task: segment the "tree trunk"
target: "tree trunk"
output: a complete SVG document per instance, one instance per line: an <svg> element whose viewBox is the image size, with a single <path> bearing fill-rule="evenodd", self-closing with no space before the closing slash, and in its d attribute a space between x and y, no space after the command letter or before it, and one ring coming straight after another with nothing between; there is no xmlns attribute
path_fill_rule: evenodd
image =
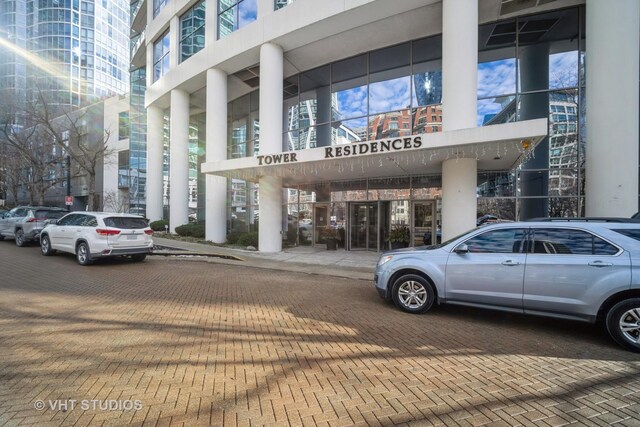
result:
<svg viewBox="0 0 640 427"><path fill-rule="evenodd" d="M88 206L88 210L93 212L96 208L95 203L95 174L89 173L89 189Z"/></svg>

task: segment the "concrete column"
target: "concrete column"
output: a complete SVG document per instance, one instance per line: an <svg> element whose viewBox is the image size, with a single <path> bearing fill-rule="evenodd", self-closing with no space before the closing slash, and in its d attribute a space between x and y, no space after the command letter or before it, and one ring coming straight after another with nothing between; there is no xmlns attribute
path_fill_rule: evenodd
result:
<svg viewBox="0 0 640 427"><path fill-rule="evenodd" d="M149 106L147 109L147 158L146 181L146 215L149 220L154 221L159 220L163 218L163 119L164 114L162 109L156 106Z"/></svg>
<svg viewBox="0 0 640 427"><path fill-rule="evenodd" d="M449 131L476 127L477 117L477 69L478 47L478 0L443 0L443 80L442 111L443 131ZM442 166L442 237L443 241L475 227L477 207L476 189L477 183L477 160L465 158L445 161Z"/></svg>
<svg viewBox="0 0 640 427"><path fill-rule="evenodd" d="M443 0L443 56L442 60L443 68L442 76L443 92L442 120L444 131L476 127L477 117L477 74L478 52L478 0Z"/></svg>
<svg viewBox="0 0 640 427"><path fill-rule="evenodd" d="M281 178L273 176L262 176L259 181L259 221L260 225L259 230L259 248L260 252L280 252L282 249L282 182Z"/></svg>
<svg viewBox="0 0 640 427"><path fill-rule="evenodd" d="M178 16L171 17L170 26L170 30L169 37L170 41L169 52L169 62L170 70L174 68L179 64L180 60L180 21Z"/></svg>
<svg viewBox="0 0 640 427"><path fill-rule="evenodd" d="M442 201L442 241L450 239L475 227L476 223L477 201L476 191L477 173L477 160L469 158L463 158L459 159L451 159L443 162L442 171L442 192L443 196Z"/></svg>
<svg viewBox="0 0 640 427"><path fill-rule="evenodd" d="M218 0L206 0L206 4L205 7L206 11L205 16L205 46L208 46L214 43L217 39L217 32L218 16L217 12L218 8Z"/></svg>
<svg viewBox="0 0 640 427"><path fill-rule="evenodd" d="M170 192L170 231L174 233L176 227L188 223L189 187L189 154L188 150L189 136L189 94L183 90L173 89L171 93L170 136L170 182L169 186Z"/></svg>
<svg viewBox="0 0 640 427"><path fill-rule="evenodd" d="M260 99L259 103L260 127L260 155L272 154L282 152L282 144L283 86L283 51L279 46L269 43L262 45L260 52ZM264 176L259 179L259 219L260 223L259 232L259 251L264 252L278 252L282 250L282 183L280 178L269 176Z"/></svg>
<svg viewBox="0 0 640 427"><path fill-rule="evenodd" d="M226 73L218 69L208 69L207 74L206 117L206 162L227 160L227 77ZM226 230L227 182L226 178L209 174L206 178L206 205L205 209L206 223L205 236L207 240L219 243L226 242Z"/></svg>
<svg viewBox="0 0 640 427"><path fill-rule="evenodd" d="M549 80L549 44L537 44L523 47L520 54L520 69L522 92L548 89ZM519 120L528 120L549 117L549 97L547 92L522 95L519 101ZM549 173L543 172L523 172L520 176L520 184L523 196L547 196L548 190ZM530 199L522 198L520 202L520 219L540 218L549 216L548 199ZM544 169L549 168L549 140L547 136L535 149L535 156L523 165L523 169Z"/></svg>
<svg viewBox="0 0 640 427"><path fill-rule="evenodd" d="M639 79L640 31L638 23L640 16L640 3L636 0L617 0L614 5L600 0L587 0L586 15L586 65L587 73L586 116L587 128L586 159L586 215L599 217L606 216L627 217L638 211L639 105Z"/></svg>

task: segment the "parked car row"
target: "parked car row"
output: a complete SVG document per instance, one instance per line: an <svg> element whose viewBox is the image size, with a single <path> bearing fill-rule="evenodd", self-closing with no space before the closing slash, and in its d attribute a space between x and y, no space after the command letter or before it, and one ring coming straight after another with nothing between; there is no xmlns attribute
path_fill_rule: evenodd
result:
<svg viewBox="0 0 640 427"><path fill-rule="evenodd" d="M42 255L51 256L57 251L74 254L79 264L88 265L100 258L119 256L129 256L135 261L143 261L153 250L152 232L147 219L137 215L99 212L68 212L64 209L49 207L37 207L22 206L13 209L0 220L0 240L14 239L17 246L22 246L31 241L39 241Z"/></svg>
<svg viewBox="0 0 640 427"><path fill-rule="evenodd" d="M584 219L550 220L488 224L441 244L386 252L379 259L374 277L375 287L382 297L393 301L398 308L411 313L424 313L437 304L445 303L488 308L564 319L603 323L614 340L621 346L640 353L640 221L631 219Z"/></svg>

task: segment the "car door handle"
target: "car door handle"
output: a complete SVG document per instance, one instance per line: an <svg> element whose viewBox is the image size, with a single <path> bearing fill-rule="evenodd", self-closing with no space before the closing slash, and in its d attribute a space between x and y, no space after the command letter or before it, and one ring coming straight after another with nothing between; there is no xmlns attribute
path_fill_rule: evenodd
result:
<svg viewBox="0 0 640 427"><path fill-rule="evenodd" d="M515 261L511 260L507 260L502 262L502 265L509 266L515 266L520 265L520 262Z"/></svg>
<svg viewBox="0 0 640 427"><path fill-rule="evenodd" d="M613 263L609 263L601 261L594 261L587 264L590 266L600 268L605 267L609 267L613 266Z"/></svg>

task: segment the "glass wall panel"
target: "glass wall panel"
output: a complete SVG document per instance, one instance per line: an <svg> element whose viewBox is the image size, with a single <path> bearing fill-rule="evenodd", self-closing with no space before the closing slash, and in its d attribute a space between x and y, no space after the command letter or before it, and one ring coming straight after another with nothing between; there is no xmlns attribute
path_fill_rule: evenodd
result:
<svg viewBox="0 0 640 427"><path fill-rule="evenodd" d="M421 107L412 110L413 134L440 132L442 129L442 105L440 104Z"/></svg>
<svg viewBox="0 0 640 427"><path fill-rule="evenodd" d="M237 99L228 104L228 119L229 123L228 132L228 154L229 158L251 157L257 154L259 147L259 102L257 90Z"/></svg>
<svg viewBox="0 0 640 427"><path fill-rule="evenodd" d="M180 49L181 55L180 60L181 62L185 60L202 49L204 46L205 24L205 2L202 0L180 17L180 25L181 29L180 38Z"/></svg>
<svg viewBox="0 0 640 427"><path fill-rule="evenodd" d="M477 179L477 193L478 197L515 197L515 173L508 171L499 171L495 172L479 172Z"/></svg>
<svg viewBox="0 0 640 427"><path fill-rule="evenodd" d="M332 116L333 120L339 120L365 116L367 115L368 108L367 95L367 55L360 55L360 56L348 59L332 64L332 79L331 96ZM319 105L322 101L319 97L318 101Z"/></svg>
<svg viewBox="0 0 640 427"><path fill-rule="evenodd" d="M387 138L392 138L411 135L412 114L411 110L404 110L383 114L379 114L375 116L371 116L369 126L371 140Z"/></svg>
<svg viewBox="0 0 640 427"><path fill-rule="evenodd" d="M506 198L490 197L492 198L479 197L477 203L477 214L479 218L485 215L491 215L500 220L507 220L512 221L516 220L516 198Z"/></svg>

